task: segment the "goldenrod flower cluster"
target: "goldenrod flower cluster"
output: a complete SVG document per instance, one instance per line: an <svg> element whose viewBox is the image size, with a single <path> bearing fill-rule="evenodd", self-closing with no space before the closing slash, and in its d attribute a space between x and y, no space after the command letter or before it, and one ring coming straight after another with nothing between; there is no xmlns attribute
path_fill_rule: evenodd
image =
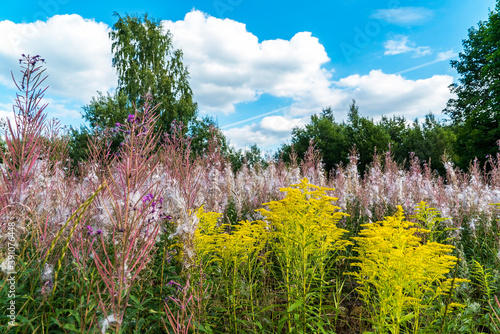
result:
<svg viewBox="0 0 500 334"><path fill-rule="evenodd" d="M445 277L455 265L458 259L450 254L455 247L434 242L422 243L422 239L414 234L417 230L420 234L428 234L431 230L412 228L415 224L406 220L401 205L398 210L394 216L388 217L383 221L364 225L365 229L360 232L358 237L353 238L357 243L354 249L359 255L353 258L358 261L351 265L359 267L359 271L348 273L355 277L360 285L357 289L361 297L370 307L371 319L375 326L383 332L388 329L393 333L398 333L401 325L413 319L414 327L418 327L418 320L420 312L429 306L431 302L441 295L449 293L452 280ZM460 279L455 279L454 283L464 282Z"/></svg>
<svg viewBox="0 0 500 334"><path fill-rule="evenodd" d="M323 311L322 307L328 286L325 278L337 257L337 253L352 243L342 239L343 234L349 231L337 227L338 221L347 214L341 213L339 208L331 203L338 199L326 193L335 189L311 185L305 177L299 184L294 184L289 187L280 189L281 192L286 192L286 196L283 200L264 203L269 209L258 209L268 223L272 233L272 240L270 246L281 269L282 284L286 291L287 302L286 309L289 313L285 315L289 330L301 328L303 332L312 326L317 330L320 323L311 324L309 320L312 314L322 315Z"/></svg>
<svg viewBox="0 0 500 334"><path fill-rule="evenodd" d="M270 210L262 209L258 210L271 225L275 236L278 240L274 245L275 250L281 253L286 252L303 251L305 256L314 254L345 249L351 242L341 239L342 235L348 231L337 227L338 221L344 216L349 216L339 211L340 207L331 204L338 199L327 195L327 191L331 191L335 189L311 185L305 177L299 184L295 184L290 187L280 189L281 192L286 192L287 196L283 200L264 203Z"/></svg>
<svg viewBox="0 0 500 334"><path fill-rule="evenodd" d="M213 212L207 212L201 207L197 213L199 224L195 234L195 246L196 252L200 259L208 259L209 263L215 261L220 263L224 261L230 262L235 266L241 265L249 255L257 253L263 248L266 240L265 229L265 224L261 221L241 221L237 224L233 225L225 224L218 225L218 220L222 214Z"/></svg>

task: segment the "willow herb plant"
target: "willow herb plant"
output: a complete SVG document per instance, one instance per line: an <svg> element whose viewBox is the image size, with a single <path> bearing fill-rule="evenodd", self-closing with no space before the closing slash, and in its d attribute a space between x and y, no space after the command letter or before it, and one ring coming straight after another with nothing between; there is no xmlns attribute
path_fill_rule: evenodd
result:
<svg viewBox="0 0 500 334"><path fill-rule="evenodd" d="M421 234L429 234L430 230L410 228L416 224L406 221L402 207L398 205L398 212L393 216L388 217L383 221L361 225L366 228L360 232L358 237L352 237L357 242L354 251L358 254L351 265L359 268L359 271L348 273L354 276L360 286L356 289L366 305L370 320L376 333L398 333L402 330L405 332L418 333L421 327L421 314L429 310L431 305L445 296L450 294L454 284L461 283L467 280L446 277L459 260L450 254L455 247L434 242L423 243L421 237L414 235L417 231ZM462 305L454 304L450 307L457 307Z"/></svg>
<svg viewBox="0 0 500 334"><path fill-rule="evenodd" d="M153 131L157 117L153 114L155 108L149 105L150 95L142 110L136 110L135 114L129 116L126 124L117 123L114 131L125 133L125 139L118 153L114 157L110 165L105 176L108 180L107 185L100 199L100 204L102 231L99 236L100 242L94 243L93 252L96 267L101 278L104 283L104 289L99 288L99 305L104 315L103 324L109 325L114 324L114 332L120 333L123 320L131 293L131 289L140 272L151 259L161 222L166 219L165 213L161 210L163 200L159 195L157 183L152 181L151 174L158 164L153 153L158 140Z"/></svg>
<svg viewBox="0 0 500 334"><path fill-rule="evenodd" d="M270 209L262 209L256 210L264 216L264 220L269 223L271 231L270 242L272 252L278 263L280 272L277 276L282 277L281 288L285 291L286 299L283 315L278 326L278 333L286 326L287 333L303 333L320 330L324 330L325 319L324 300L331 281L326 279L331 274L330 270L339 252L345 249L352 242L342 239L342 235L348 231L337 227L338 220L347 215L337 210L341 209L331 203L338 199L327 194L335 189L315 186L305 178L298 183L279 190L286 193L286 197L282 200L263 203Z"/></svg>

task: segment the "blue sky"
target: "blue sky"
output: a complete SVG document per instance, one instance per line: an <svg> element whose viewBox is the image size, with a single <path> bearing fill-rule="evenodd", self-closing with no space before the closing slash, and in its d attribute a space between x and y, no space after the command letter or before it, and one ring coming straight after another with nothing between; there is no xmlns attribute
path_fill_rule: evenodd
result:
<svg viewBox="0 0 500 334"><path fill-rule="evenodd" d="M39 54L46 59L50 88L46 94L49 116L58 118L65 124L76 126L82 124L81 109L97 91L112 91L116 82L116 76L111 66L110 42L106 34L115 21L114 11L122 15L148 13L161 21L164 27L172 32L174 47L184 50L184 61L191 73L190 82L201 114L214 117L237 149L256 143L265 150L274 150L283 142L289 140L292 127L306 124L312 115L331 105L337 120L344 120L351 100L356 99L362 114L377 119L384 115L403 115L408 119L421 118L429 112L439 115L451 96L447 87L458 78L449 63L462 49L462 40L466 38L468 29L488 17L488 8L494 10L495 0L458 1L376 0L303 1L221 0L199 1L107 1L41 0L37 1L5 1L0 4L0 117L9 116L15 91L10 78L10 70L17 71L19 54L24 53Z"/></svg>

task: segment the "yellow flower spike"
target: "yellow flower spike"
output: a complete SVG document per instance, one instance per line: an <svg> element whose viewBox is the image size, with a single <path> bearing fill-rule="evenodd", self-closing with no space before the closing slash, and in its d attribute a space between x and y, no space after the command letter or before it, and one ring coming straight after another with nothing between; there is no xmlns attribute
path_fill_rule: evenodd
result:
<svg viewBox="0 0 500 334"><path fill-rule="evenodd" d="M282 272L280 276L284 278L283 287L286 291L287 301L286 310L297 303L314 303L319 306L317 311L320 315L323 311L322 306L324 297L323 292L326 288L326 280L339 251L343 250L353 242L341 239L347 231L337 227L338 221L347 214L339 212L340 208L331 203L338 199L327 194L335 189L322 187L311 184L305 177L298 183L279 190L287 195L281 200L264 203L268 208L259 209L270 229L270 236L272 241L270 245ZM296 326L298 321L304 325L308 306L304 304L299 308L293 307L295 311L288 315L287 323L290 330ZM319 291L311 294L311 291Z"/></svg>
<svg viewBox="0 0 500 334"><path fill-rule="evenodd" d="M458 259L450 254L455 247L434 242L422 243L422 239L414 234L415 229L411 228L415 224L406 220L402 208L398 205L398 210L394 216L386 217L384 221L361 225L366 228L360 232L358 237L353 238L356 242L354 249L358 254L352 266L360 268L357 272L348 273L356 278L360 285L357 289L361 297L369 307L372 321L377 330L384 331L389 329L395 333L399 332L399 327L412 320L414 326L419 326L418 316L426 310L435 299L450 293L452 280L445 277L455 265ZM433 232L428 229L417 229L420 234L429 234ZM467 281L455 278L454 284Z"/></svg>

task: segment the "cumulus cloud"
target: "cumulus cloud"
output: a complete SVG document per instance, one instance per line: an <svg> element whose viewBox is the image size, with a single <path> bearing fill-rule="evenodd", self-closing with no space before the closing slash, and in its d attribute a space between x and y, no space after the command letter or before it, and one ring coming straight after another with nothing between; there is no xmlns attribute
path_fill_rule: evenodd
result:
<svg viewBox="0 0 500 334"><path fill-rule="evenodd" d="M250 125L246 125L242 127L236 128L237 127L226 130L222 130L225 136L230 139L230 144L238 149L242 149L247 148L254 144L262 148L273 147L271 146L279 144L281 140L279 136L264 132L260 128L258 122Z"/></svg>
<svg viewBox="0 0 500 334"><path fill-rule="evenodd" d="M389 40L384 43L385 50L384 55L394 55L406 53L412 53L416 56L422 56L431 54L431 49L426 46L421 46L417 47L414 43L410 42L408 36L400 35L393 39Z"/></svg>
<svg viewBox="0 0 500 334"><path fill-rule="evenodd" d="M46 72L49 76L47 83L50 87L50 93L66 98L75 99L83 103L88 103L91 97L96 95L96 91L108 91L117 83L116 75L111 65L111 42L108 37L109 28L106 24L83 18L78 15L55 15L45 22L21 23L17 24L10 21L0 21L0 84L5 86L12 87L10 71L19 68L19 59L21 54L41 55L46 61Z"/></svg>
<svg viewBox="0 0 500 334"><path fill-rule="evenodd" d="M45 111L53 118L56 118L60 120L65 123L74 123L82 118L80 112L75 108L71 107L71 102L63 100L49 98L45 98L43 102L48 104L48 105Z"/></svg>
<svg viewBox="0 0 500 334"><path fill-rule="evenodd" d="M380 9L375 11L371 16L373 18L383 20L389 23L399 25L416 25L425 23L433 14L433 11L427 8L423 7L413 7L409 6L407 7L402 7L390 9Z"/></svg>
<svg viewBox="0 0 500 334"><path fill-rule="evenodd" d="M435 75L426 79L412 80L406 79L400 75L392 74L386 74L379 70L373 70L366 76L352 75L335 82L336 87L346 91L350 91L350 96L358 101L361 114L378 119L382 115L402 115L409 119L423 116L429 112L438 113L442 111L446 105L447 100L452 97L448 87L453 81L453 77L448 75Z"/></svg>
<svg viewBox="0 0 500 334"><path fill-rule="evenodd" d="M259 41L257 36L248 31L245 24L228 19L219 19L198 11L193 11L185 15L185 19L174 22L164 20L163 25L172 32L174 46L184 51L184 62L189 68L191 78L190 83L201 110L208 113L221 113L228 114L234 112L236 103L256 101L261 94L267 93L277 97L288 97L295 101L295 112L300 113L309 112L328 100L331 73L321 66L330 60L322 44L309 32L299 32L289 40L280 39Z"/></svg>
<svg viewBox="0 0 500 334"><path fill-rule="evenodd" d="M260 127L265 130L267 130L273 133L288 133L295 127L303 124L301 119L294 118L292 119L281 116L269 116L262 119L260 123Z"/></svg>

